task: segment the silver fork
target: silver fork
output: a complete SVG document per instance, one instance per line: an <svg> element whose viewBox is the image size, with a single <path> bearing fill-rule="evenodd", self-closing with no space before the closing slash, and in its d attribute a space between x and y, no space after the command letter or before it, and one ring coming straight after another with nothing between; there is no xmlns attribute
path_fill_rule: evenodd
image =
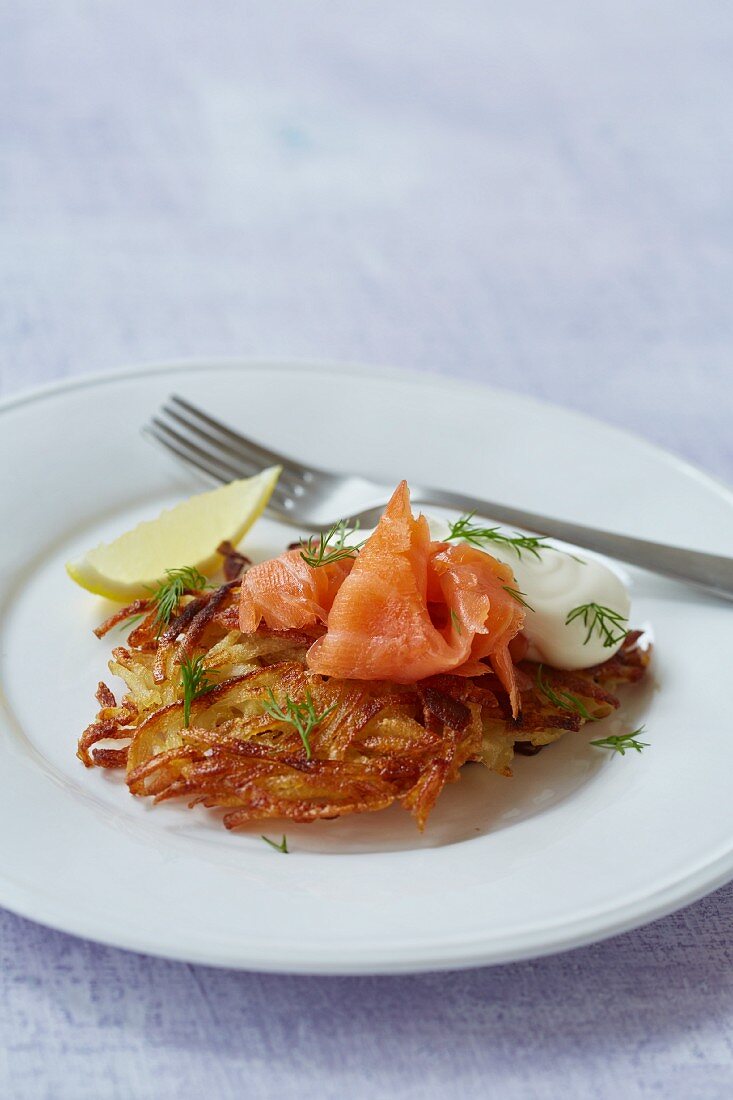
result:
<svg viewBox="0 0 733 1100"><path fill-rule="evenodd" d="M358 475L334 473L311 467L250 440L179 396L172 395L142 432L173 455L214 482L224 483L255 474L267 466L280 465L283 470L268 506L269 513L282 522L308 530L327 529L344 517L368 527L375 524L394 487ZM411 484L411 496L414 503L447 507L461 513L476 511L478 515L597 552L680 581L690 582L724 598L733 600L733 558L644 540L534 513L505 504L491 502L446 490Z"/></svg>

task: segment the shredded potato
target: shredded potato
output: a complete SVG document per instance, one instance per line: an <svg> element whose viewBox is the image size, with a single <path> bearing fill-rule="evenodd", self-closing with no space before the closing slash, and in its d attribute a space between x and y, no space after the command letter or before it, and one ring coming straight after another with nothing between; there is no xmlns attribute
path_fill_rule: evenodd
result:
<svg viewBox="0 0 733 1100"><path fill-rule="evenodd" d="M620 705L612 690L643 678L651 651L639 645L639 633L630 633L618 654L600 666L572 674L544 667L539 681L538 666L523 660L516 667L522 709L515 720L508 696L493 672L476 678L443 675L413 685L338 680L317 675L307 668L304 655L318 633L278 632L263 628L246 636L237 627L238 582L235 578L213 592L185 594L174 620L156 637L155 609L145 600L114 615L95 632L101 637L131 614L144 614L124 645L114 649L109 672L123 680L127 689L119 704L107 684L98 685L100 711L79 740L78 756L87 767L124 768L131 793L160 801L175 798L224 810L224 824L230 829L263 819L282 818L300 822L382 809L399 800L422 829L444 785L459 778L460 767L475 760L501 775L510 776L515 751L530 754L585 723L584 713L600 719ZM322 718L311 730L309 752L295 727L265 710L268 699L310 700ZM191 702L189 727L185 728L180 663L194 655L202 658L208 690ZM580 706L556 706L551 698L568 698L568 692Z"/></svg>

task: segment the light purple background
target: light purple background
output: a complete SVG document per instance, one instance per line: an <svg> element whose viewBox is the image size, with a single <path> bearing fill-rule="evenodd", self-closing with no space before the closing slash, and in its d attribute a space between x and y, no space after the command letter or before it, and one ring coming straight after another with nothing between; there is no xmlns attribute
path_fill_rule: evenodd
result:
<svg viewBox="0 0 733 1100"><path fill-rule="evenodd" d="M7 0L0 8L0 381L3 394L53 379L153 359L247 354L339 358L412 367L481 379L553 399L639 431L729 479L733 478L733 304L733 14L728 0L488 3L484 0L129 2ZM733 985L730 966L733 892L730 888L652 927L563 956L489 970L406 978L310 979L237 974L152 960L98 947L1 913L0 1095L58 1100L399 1096L403 1098L722 1097L731 1092Z"/></svg>

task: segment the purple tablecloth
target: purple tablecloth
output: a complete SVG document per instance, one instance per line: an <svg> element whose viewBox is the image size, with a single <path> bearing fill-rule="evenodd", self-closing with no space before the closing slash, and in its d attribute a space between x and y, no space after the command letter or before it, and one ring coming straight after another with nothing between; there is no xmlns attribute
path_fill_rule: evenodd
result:
<svg viewBox="0 0 733 1100"><path fill-rule="evenodd" d="M508 386L575 406L645 434L727 478L733 477L732 248L733 11L724 0L488 3L479 0L208 4L8 0L0 9L0 383L4 394L41 382L142 360L248 354L359 360L436 370ZM724 1097L731 1092L733 987L730 968L733 889L637 932L559 957L485 970L408 978L314 979L247 975L152 960L96 946L0 913L0 1096L57 1100L153 1098L442 1097Z"/></svg>

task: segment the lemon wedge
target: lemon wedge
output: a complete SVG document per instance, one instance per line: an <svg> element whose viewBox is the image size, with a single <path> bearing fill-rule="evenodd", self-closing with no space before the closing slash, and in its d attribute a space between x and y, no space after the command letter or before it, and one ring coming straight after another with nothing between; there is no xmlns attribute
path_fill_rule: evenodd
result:
<svg viewBox="0 0 733 1100"><path fill-rule="evenodd" d="M77 560L66 564L67 573L77 584L93 593L116 601L127 602L146 595L148 588L155 586L163 579L166 570L195 565L202 573L212 572L221 560L215 549L226 539L236 545L259 517L268 503L282 469L277 465L249 478L237 480L216 489L195 495L160 514L157 518L140 523L111 542L99 545Z"/></svg>

